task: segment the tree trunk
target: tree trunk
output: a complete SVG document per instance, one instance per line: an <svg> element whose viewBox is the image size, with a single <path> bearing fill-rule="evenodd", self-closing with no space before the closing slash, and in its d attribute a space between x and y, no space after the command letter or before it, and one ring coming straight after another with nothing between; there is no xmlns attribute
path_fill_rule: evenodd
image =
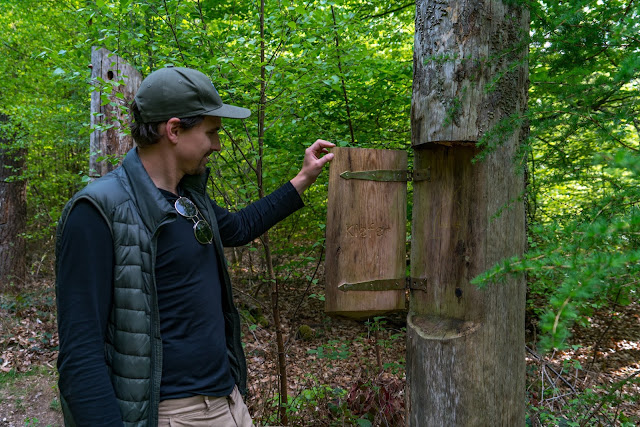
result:
<svg viewBox="0 0 640 427"><path fill-rule="evenodd" d="M524 324L525 286L524 277L510 277L504 283L492 284L480 291L469 281L502 259L525 252L525 234L523 165L517 155L518 146L528 132L522 121L527 101L528 71L526 63L526 40L528 33L528 12L510 1L508 5L496 0L470 1L422 0L417 2L414 59L414 80L412 106L412 142L415 152L414 168L430 170L431 180L414 183L414 202L412 232L411 277L427 282L425 290L411 289L407 333L407 386L408 426L515 426L524 424L525 402ZM482 161L472 161L479 153L486 156Z"/></svg>
<svg viewBox="0 0 640 427"><path fill-rule="evenodd" d="M134 98L142 80L141 74L123 59L103 48L97 49L93 47L92 52L92 81L98 86L91 95L91 123L93 131L90 137L90 173L92 177L99 177L104 175L115 168L123 157L133 146L132 136L125 134L124 129L128 128L128 106Z"/></svg>
<svg viewBox="0 0 640 427"><path fill-rule="evenodd" d="M339 44L339 36L334 7L332 4L331 8L332 16L334 27L337 63L340 77L343 96L345 103L345 108L346 116L350 133L351 143L354 147L356 143L355 138L348 96L346 88L346 84L344 74L343 74L341 54Z"/></svg>
<svg viewBox="0 0 640 427"><path fill-rule="evenodd" d="M26 148L16 147L12 143L13 136L0 129L0 292L5 291L11 283L23 284L26 279L26 244L24 239L21 235L26 229L27 208L26 203L26 181L21 179L20 176L25 166ZM0 126L6 125L10 122L8 117L0 114Z"/></svg>
<svg viewBox="0 0 640 427"><path fill-rule="evenodd" d="M267 277L271 284L271 301L276 337L277 359L279 379L279 402L278 415L281 425L288 426L287 408L288 404L288 382L286 358L279 303L279 290L278 281L274 271L270 245L269 233L267 230L262 237L262 242L264 247L267 270ZM263 177L263 157L265 126L265 111L267 103L266 94L266 66L265 57L266 53L265 38L265 0L260 0L260 56L261 60L260 75L260 99L258 117L258 150L259 154L256 167L258 184L259 198L264 197L265 193Z"/></svg>

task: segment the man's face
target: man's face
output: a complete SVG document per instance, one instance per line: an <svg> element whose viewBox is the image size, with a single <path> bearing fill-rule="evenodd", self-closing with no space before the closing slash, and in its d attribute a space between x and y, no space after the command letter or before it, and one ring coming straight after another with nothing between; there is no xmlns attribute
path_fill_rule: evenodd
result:
<svg viewBox="0 0 640 427"><path fill-rule="evenodd" d="M221 117L205 116L204 120L196 126L187 130L180 130L178 148L178 161L180 166L184 173L192 175L196 174L200 174L204 172L210 155L214 152L222 150L218 133L221 128Z"/></svg>

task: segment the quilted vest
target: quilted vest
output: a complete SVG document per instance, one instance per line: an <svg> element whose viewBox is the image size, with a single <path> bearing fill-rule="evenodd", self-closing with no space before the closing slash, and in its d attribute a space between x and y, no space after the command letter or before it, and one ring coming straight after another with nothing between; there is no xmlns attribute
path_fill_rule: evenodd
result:
<svg viewBox="0 0 640 427"><path fill-rule="evenodd" d="M157 426L162 363L162 348L155 280L155 265L157 237L161 226L176 219L176 212L156 187L144 168L135 148L128 153L120 167L90 184L74 196L65 207L58 224L57 233L58 246L69 213L78 200L88 200L97 208L110 228L113 240L115 264L113 268L113 304L110 311L105 344L105 359L125 426ZM241 343L240 318L233 302L232 290L215 215L206 193L207 173L201 176L186 176L181 183L182 188L188 191L201 212L212 226L222 284L222 301L228 353L232 374L241 393L246 394L246 362ZM66 425L74 426L75 422L62 395L61 400Z"/></svg>

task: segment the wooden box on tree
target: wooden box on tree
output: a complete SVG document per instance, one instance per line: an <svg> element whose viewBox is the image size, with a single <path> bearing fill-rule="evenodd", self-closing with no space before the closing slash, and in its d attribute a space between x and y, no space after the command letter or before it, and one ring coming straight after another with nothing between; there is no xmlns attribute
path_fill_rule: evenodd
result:
<svg viewBox="0 0 640 427"><path fill-rule="evenodd" d="M400 308L400 282L404 282L404 235L398 228L404 228L405 201L390 196L392 190L404 195L405 183L389 174L377 183L386 168L414 178L407 328L407 426L453 426L520 425L524 423L524 324L525 282L522 276L508 276L501 284L491 284L481 291L470 281L503 259L523 254L526 242L524 204L524 165L518 149L528 132L525 116L527 101L528 73L526 57L529 14L519 2L490 1L416 1L416 26L414 56L414 77L411 118L414 174L406 172L406 160L386 163L387 150L345 151L338 149L331 168L327 225L327 267L326 312L362 317L390 311L390 307ZM365 231L386 226L384 221L396 221L395 234L372 237ZM360 238L349 233L353 224L366 224ZM363 180L345 183L343 171L351 171Z"/></svg>

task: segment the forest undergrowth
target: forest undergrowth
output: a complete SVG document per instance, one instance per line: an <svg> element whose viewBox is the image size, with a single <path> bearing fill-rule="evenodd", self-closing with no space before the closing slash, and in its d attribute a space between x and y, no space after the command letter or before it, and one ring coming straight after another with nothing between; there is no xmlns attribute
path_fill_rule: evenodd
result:
<svg viewBox="0 0 640 427"><path fill-rule="evenodd" d="M282 284L281 303L289 382L289 399L287 410L290 426L404 426L405 348L404 314L400 313L363 322L329 317L324 314L323 290L318 283L289 283ZM573 328L570 349L542 355L536 351L536 319L528 315L527 328L527 346L521 350L527 361L527 425L561 426L640 425L640 304L636 302L624 307L611 306L594 313L587 325ZM62 424L55 366L58 343L55 322L55 295L53 281L49 278L33 281L0 296L0 427L57 426ZM247 271L235 267L237 301L243 320L245 349L249 370L249 392L247 403L257 423L261 425L277 424L277 355L269 305L264 294L254 298L255 278Z"/></svg>

